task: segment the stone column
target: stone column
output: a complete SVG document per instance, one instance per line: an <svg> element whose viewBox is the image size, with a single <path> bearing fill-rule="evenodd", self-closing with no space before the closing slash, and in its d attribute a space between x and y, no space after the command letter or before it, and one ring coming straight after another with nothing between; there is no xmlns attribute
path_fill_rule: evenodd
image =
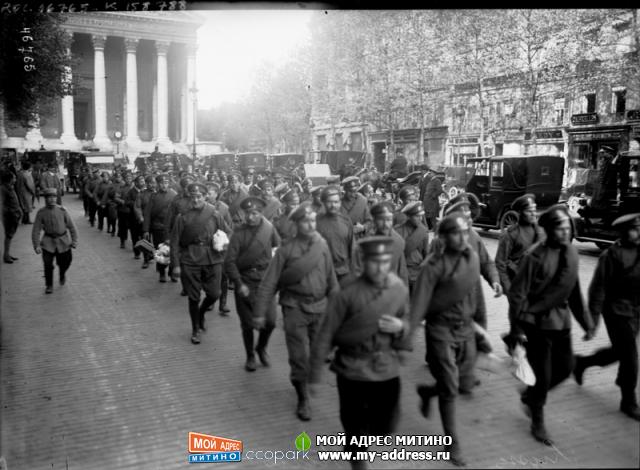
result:
<svg viewBox="0 0 640 470"><path fill-rule="evenodd" d="M170 43L162 41L156 41L157 59L157 121L158 125L157 132L157 143L161 148L164 147L167 152L171 150L171 142L168 136L168 83L167 60L167 53Z"/></svg>
<svg viewBox="0 0 640 470"><path fill-rule="evenodd" d="M67 149L74 150L79 148L80 144L75 134L74 115L74 104L72 92L72 72L71 67L65 67L65 75L63 79L67 93L66 95L61 98L62 116L62 132L60 136L60 140L63 146ZM69 57L71 56L71 51L69 47L66 52ZM67 33L71 40L73 39L73 33Z"/></svg>
<svg viewBox="0 0 640 470"><path fill-rule="evenodd" d="M196 89L196 67L195 63L197 46L194 44L187 44L187 68L186 87L188 92L187 97L187 102L186 117L187 125L186 142L190 149L192 147L195 131L194 108L194 100L196 97L193 90Z"/></svg>
<svg viewBox="0 0 640 470"><path fill-rule="evenodd" d="M106 36L92 35L92 40L94 48L94 99L95 121L95 133L93 141L96 146L102 150L107 150L112 148L112 143L107 134L106 76L105 68L104 51L106 40Z"/></svg>
<svg viewBox="0 0 640 470"><path fill-rule="evenodd" d="M126 129L126 138L127 148L133 150L137 149L141 143L138 133L138 91L137 68L137 52L138 38L125 38L126 60L126 120L127 124Z"/></svg>

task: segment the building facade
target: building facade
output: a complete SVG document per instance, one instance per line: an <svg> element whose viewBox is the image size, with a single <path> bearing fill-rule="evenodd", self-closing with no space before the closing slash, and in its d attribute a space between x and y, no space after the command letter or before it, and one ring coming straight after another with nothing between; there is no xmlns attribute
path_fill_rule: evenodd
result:
<svg viewBox="0 0 640 470"><path fill-rule="evenodd" d="M16 148L19 152L38 149L42 146L48 150L78 150L92 148L127 155L132 162L140 152L151 152L157 145L162 152L188 153L195 133L194 110L195 105L197 29L204 23L196 14L188 12L92 12L88 13L68 13L63 27L72 38L72 44L68 52L74 60L74 66L65 78L73 84L71 95L61 98L58 108L49 115L41 115L29 131L14 123L0 121L0 131L4 146Z"/></svg>

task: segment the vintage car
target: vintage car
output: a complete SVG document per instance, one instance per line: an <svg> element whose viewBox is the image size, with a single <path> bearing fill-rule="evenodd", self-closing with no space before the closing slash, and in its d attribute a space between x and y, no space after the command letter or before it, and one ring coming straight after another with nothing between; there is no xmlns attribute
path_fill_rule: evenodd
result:
<svg viewBox="0 0 640 470"><path fill-rule="evenodd" d="M227 171L232 170L236 168L235 154L231 153L218 153L210 155L204 157L203 162L204 166L211 171L223 170Z"/></svg>
<svg viewBox="0 0 640 470"><path fill-rule="evenodd" d="M280 154L273 154L269 155L270 168L273 169L277 168L281 168L289 172L293 172L301 166L305 164L305 159L304 155L300 154L290 153L282 153Z"/></svg>
<svg viewBox="0 0 640 470"><path fill-rule="evenodd" d="M113 153L105 152L101 152L95 151L93 152L84 152L85 159L86 163L90 168L91 170L98 169L100 173L105 172L112 174L115 164L115 157Z"/></svg>
<svg viewBox="0 0 640 470"><path fill-rule="evenodd" d="M449 197L449 198L453 198L461 192L464 192L467 184L474 175L476 170L474 166L450 166L442 168L442 170L445 174L445 179L443 184L443 188Z"/></svg>
<svg viewBox="0 0 640 470"><path fill-rule="evenodd" d="M551 156L527 155L525 156L500 156L471 158L467 159L467 166L474 170L474 174L466 185L465 191L474 193L485 206L478 217L474 220L474 225L490 229L502 229L517 221L517 213L511 209L511 203L518 197L530 192L535 195L538 209L542 210L558 202L561 193L564 165L565 161L562 157Z"/></svg>
<svg viewBox="0 0 640 470"><path fill-rule="evenodd" d="M254 152L250 152L246 153L240 153L236 155L237 161L237 166L240 171L244 172L250 168L256 171L264 171L267 167L267 157L264 153Z"/></svg>
<svg viewBox="0 0 640 470"><path fill-rule="evenodd" d="M618 236L617 231L611 227L611 223L620 216L631 213L640 212L640 150L620 152L614 161L617 195L615 199L602 199L594 202L594 194L587 196L579 198L578 202L579 208L571 211L575 232L575 237L578 241L593 242L600 248L607 248ZM600 185L599 179L595 184L595 193Z"/></svg>
<svg viewBox="0 0 640 470"><path fill-rule="evenodd" d="M365 166L367 152L349 151L320 151L320 163L329 165L332 174L338 174L342 180L343 178L354 175Z"/></svg>

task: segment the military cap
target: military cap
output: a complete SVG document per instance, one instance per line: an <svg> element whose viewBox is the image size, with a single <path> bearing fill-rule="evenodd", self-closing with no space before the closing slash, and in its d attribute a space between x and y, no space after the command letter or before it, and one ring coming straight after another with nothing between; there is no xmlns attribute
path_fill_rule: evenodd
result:
<svg viewBox="0 0 640 470"><path fill-rule="evenodd" d="M219 184L213 181L209 181L205 183L205 185L208 189L208 190L212 188L216 190L215 191L219 193L221 188Z"/></svg>
<svg viewBox="0 0 640 470"><path fill-rule="evenodd" d="M310 190L311 195L316 196L327 186L325 185L318 185L320 186L315 186L311 188L311 192Z"/></svg>
<svg viewBox="0 0 640 470"><path fill-rule="evenodd" d="M370 236L359 241L358 245L360 248L364 257L366 258L389 254L393 253L392 252L393 238L388 236Z"/></svg>
<svg viewBox="0 0 640 470"><path fill-rule="evenodd" d="M368 186L371 186L371 184L367 182L365 182L358 188L357 192L363 194L365 190Z"/></svg>
<svg viewBox="0 0 640 470"><path fill-rule="evenodd" d="M403 200L404 200L411 194L416 194L416 191L417 192L415 187L410 185L409 185L402 187L398 193L398 197Z"/></svg>
<svg viewBox="0 0 640 470"><path fill-rule="evenodd" d="M535 195L528 193L524 195L519 197L513 201L510 208L518 212L523 212L531 207L535 208L536 206Z"/></svg>
<svg viewBox="0 0 640 470"><path fill-rule="evenodd" d="M294 210L290 213L289 218L292 221L296 223L308 215L314 212L310 202L306 201L301 204Z"/></svg>
<svg viewBox="0 0 640 470"><path fill-rule="evenodd" d="M281 183L275 187L274 191L279 194L283 193L289 189L289 184L286 182L282 183Z"/></svg>
<svg viewBox="0 0 640 470"><path fill-rule="evenodd" d="M540 216L538 220L538 224L546 231L551 230L565 220L570 220L568 209L565 205L561 204L557 204L552 206L545 211Z"/></svg>
<svg viewBox="0 0 640 470"><path fill-rule="evenodd" d="M206 186L203 184L195 182L194 182L187 185L187 192L191 193L195 193L199 192L204 195L206 195L208 191Z"/></svg>
<svg viewBox="0 0 640 470"><path fill-rule="evenodd" d="M400 211L408 216L411 216L418 215L425 212L421 201L416 201L408 203L404 208Z"/></svg>
<svg viewBox="0 0 640 470"><path fill-rule="evenodd" d="M145 183L149 184L149 183L155 179L153 175L148 175L144 177Z"/></svg>
<svg viewBox="0 0 640 470"><path fill-rule="evenodd" d="M269 179L261 179L257 184L257 185L260 189L264 191L264 189L265 191L267 186L271 186L273 189L273 182Z"/></svg>
<svg viewBox="0 0 640 470"><path fill-rule="evenodd" d="M444 215L447 215L451 213L457 212L461 212L463 207L465 207L465 206L470 209L470 204L468 200L464 199L452 205L448 204L444 209Z"/></svg>
<svg viewBox="0 0 640 470"><path fill-rule="evenodd" d="M98 173L100 172L99 168L95 168L90 171L93 173Z"/></svg>
<svg viewBox="0 0 640 470"><path fill-rule="evenodd" d="M640 227L640 213L630 213L632 214L627 214L617 218L612 222L612 227L615 227L619 229L624 230L631 227Z"/></svg>
<svg viewBox="0 0 640 470"><path fill-rule="evenodd" d="M285 203L290 202L293 200L293 196L294 196L299 193L294 189L290 189L290 190L284 193L280 198L281 201Z"/></svg>
<svg viewBox="0 0 640 470"><path fill-rule="evenodd" d="M390 203L386 201L383 201L376 204L371 208L370 212L372 217L374 218L381 215L389 214L393 214L394 210Z"/></svg>
<svg viewBox="0 0 640 470"><path fill-rule="evenodd" d="M605 151L611 153L611 154L615 154L617 152L611 147L606 145L602 145L599 150Z"/></svg>
<svg viewBox="0 0 640 470"><path fill-rule="evenodd" d="M448 214L439 222L438 227L438 234L442 235L450 233L454 231L462 229L461 220L464 224L464 215L460 212L455 212L455 211Z"/></svg>
<svg viewBox="0 0 640 470"><path fill-rule="evenodd" d="M347 186L351 186L352 184L359 185L360 183L360 181L358 177L356 176L350 176L342 180L341 184L346 187Z"/></svg>
<svg viewBox="0 0 640 470"><path fill-rule="evenodd" d="M241 173L237 171L230 171L226 176L228 182L234 176L239 179L242 177Z"/></svg>
<svg viewBox="0 0 640 470"><path fill-rule="evenodd" d="M57 190L54 188L47 188L45 189L44 189L43 193L42 193L44 197L51 196L57 196Z"/></svg>
<svg viewBox="0 0 640 470"><path fill-rule="evenodd" d="M336 195L340 196L340 191L338 187L334 185L329 185L325 187L324 187L322 191L321 197L322 201L326 201L330 196Z"/></svg>
<svg viewBox="0 0 640 470"><path fill-rule="evenodd" d="M240 204L241 209L245 211L252 210L259 210L261 213L266 206L266 202L262 199L258 197L251 196L244 199Z"/></svg>
<svg viewBox="0 0 640 470"><path fill-rule="evenodd" d="M339 175L332 175L327 177L327 183L331 185L336 185L340 183L340 179Z"/></svg>

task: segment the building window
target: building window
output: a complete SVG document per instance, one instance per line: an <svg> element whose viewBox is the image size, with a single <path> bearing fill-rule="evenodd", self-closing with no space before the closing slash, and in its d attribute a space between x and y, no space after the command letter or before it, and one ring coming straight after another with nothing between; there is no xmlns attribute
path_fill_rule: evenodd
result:
<svg viewBox="0 0 640 470"><path fill-rule="evenodd" d="M554 104L555 118L555 125L560 126L564 124L565 106L565 102L564 98L560 98L555 100Z"/></svg>
<svg viewBox="0 0 640 470"><path fill-rule="evenodd" d="M317 142L318 150L326 150L327 146L326 139L326 135L322 134L317 136Z"/></svg>
<svg viewBox="0 0 640 470"><path fill-rule="evenodd" d="M584 95L585 108L584 112L589 113L594 113L596 110L596 94L594 93L588 93Z"/></svg>
<svg viewBox="0 0 640 470"><path fill-rule="evenodd" d="M335 136L335 145L334 150L343 150L343 137L342 133L336 133Z"/></svg>
<svg viewBox="0 0 640 470"><path fill-rule="evenodd" d="M622 88L613 88L612 107L612 112L618 114L624 114L626 107L626 89Z"/></svg>

